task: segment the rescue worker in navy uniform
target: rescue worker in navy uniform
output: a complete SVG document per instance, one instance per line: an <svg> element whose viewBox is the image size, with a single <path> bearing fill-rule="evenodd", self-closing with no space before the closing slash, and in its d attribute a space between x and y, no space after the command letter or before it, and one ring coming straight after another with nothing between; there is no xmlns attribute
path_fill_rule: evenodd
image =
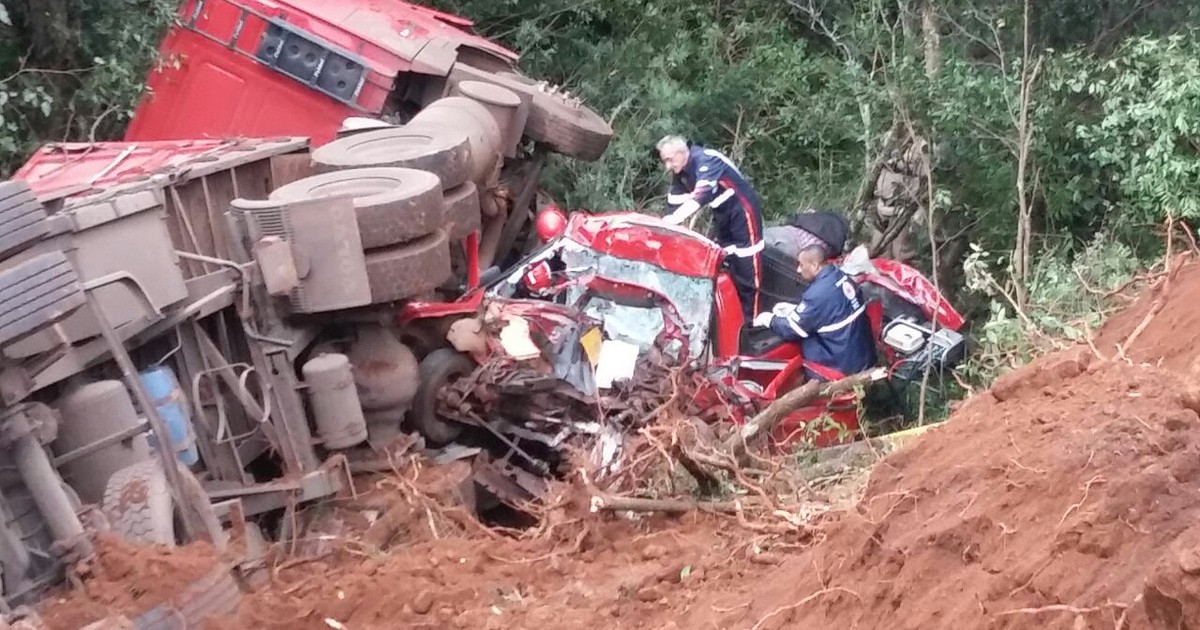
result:
<svg viewBox="0 0 1200 630"><path fill-rule="evenodd" d="M756 326L768 326L784 340L800 341L804 360L835 369L848 376L864 371L874 366L877 360L875 347L862 293L854 281L836 266L826 262L824 247L810 245L799 252L797 272L809 283L797 305L781 303L771 312L764 312L753 321ZM821 379L818 375L806 369L811 378Z"/></svg>
<svg viewBox="0 0 1200 630"><path fill-rule="evenodd" d="M761 253L764 247L760 199L747 179L727 157L718 151L697 145L689 147L687 140L678 136L666 136L656 144L660 160L673 175L666 206L672 212L663 219L674 224L681 224L706 205L712 208L716 242L725 249L741 302L745 321L750 322L757 315L762 272Z"/></svg>

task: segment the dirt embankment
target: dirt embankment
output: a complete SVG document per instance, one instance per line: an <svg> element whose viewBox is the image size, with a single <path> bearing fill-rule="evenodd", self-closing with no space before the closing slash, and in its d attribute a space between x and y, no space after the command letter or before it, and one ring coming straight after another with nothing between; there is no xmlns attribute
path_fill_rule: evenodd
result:
<svg viewBox="0 0 1200 630"><path fill-rule="evenodd" d="M1175 276L1166 291L1151 291L1100 331L1096 347L1110 356L1138 327L1142 330L1125 352L1134 362L1100 359L1087 347L1056 354L1009 375L963 406L948 424L878 464L861 504L825 524L823 540L760 580L715 598L712 606L750 605L722 620L721 627L954 628L1187 628L1200 623L1200 409L1194 363L1200 355L1200 316L1194 304L1200 295L1200 265L1191 265Z"/></svg>
<svg viewBox="0 0 1200 630"><path fill-rule="evenodd" d="M302 559L275 563L270 584L245 599L236 616L213 622L215 628L514 628L876 628L929 630L939 628L1186 628L1200 625L1200 371L1191 369L1200 354L1200 312L1192 306L1200 292L1200 264L1181 269L1165 291L1150 292L1100 331L1095 347L1107 357L1141 329L1124 354L1132 360L1099 358L1086 346L1050 356L1007 376L962 406L950 421L877 465L860 503L817 524L810 540L789 540L741 528L733 517L707 515L629 520L565 512L540 535L524 541L447 521L437 508L417 500L392 523L398 543L387 553L344 542L345 532L324 537L337 543Z"/></svg>

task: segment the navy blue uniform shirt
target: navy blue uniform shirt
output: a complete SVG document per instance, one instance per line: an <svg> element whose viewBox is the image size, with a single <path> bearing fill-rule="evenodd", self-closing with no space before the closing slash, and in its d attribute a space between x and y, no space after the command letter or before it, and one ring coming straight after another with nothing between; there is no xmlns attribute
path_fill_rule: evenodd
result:
<svg viewBox="0 0 1200 630"><path fill-rule="evenodd" d="M805 291L798 306L785 317L774 316L769 324L781 338L801 342L804 360L836 369L847 376L867 370L876 363L876 350L861 291L850 277L832 264L823 267Z"/></svg>

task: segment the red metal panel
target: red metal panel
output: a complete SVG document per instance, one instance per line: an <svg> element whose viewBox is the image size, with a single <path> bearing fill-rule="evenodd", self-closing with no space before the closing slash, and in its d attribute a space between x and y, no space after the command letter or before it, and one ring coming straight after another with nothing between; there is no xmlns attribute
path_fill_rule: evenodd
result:
<svg viewBox="0 0 1200 630"><path fill-rule="evenodd" d="M317 145L331 140L345 118L354 114L353 109L243 55L236 54L204 37L176 26L163 45L171 51L161 68L152 72L148 82L149 93L144 97L125 135L127 141L162 140L240 136L268 137L275 136L310 136ZM387 93L377 89L372 92L365 89L359 103L367 103L379 111Z"/></svg>
<svg viewBox="0 0 1200 630"><path fill-rule="evenodd" d="M894 293L921 308L927 317L937 320L940 326L956 331L960 329L965 322L963 318L927 278L914 268L903 263L888 259L878 258L871 261L874 268L878 273L861 273L854 278L859 282L870 282Z"/></svg>
<svg viewBox="0 0 1200 630"><path fill-rule="evenodd" d="M716 313L716 320L714 328L711 332L714 342L714 352L716 357L732 357L740 355L740 335L744 320L741 308L741 304L737 289L731 275L725 271L717 275L714 296L714 309Z"/></svg>
<svg viewBox="0 0 1200 630"><path fill-rule="evenodd" d="M358 113L373 114L381 112L398 74L409 70L411 58L430 40L446 40L486 50L513 61L518 55L464 30L471 22L432 10L392 0L186 0L178 10L179 23L172 26L160 49L161 65L148 76L148 89L125 134L126 141L243 136L308 135L316 146L331 140L345 118ZM266 18L281 19L360 57L368 69L365 82L354 103L358 111L253 59L267 23ZM222 44L236 41L236 49Z"/></svg>
<svg viewBox="0 0 1200 630"><path fill-rule="evenodd" d="M723 255L722 249L710 240L686 228L671 225L654 216L628 212L600 214L573 213L566 229L566 237L601 252L622 258L648 262L674 273L696 277L714 278Z"/></svg>
<svg viewBox="0 0 1200 630"><path fill-rule="evenodd" d="M366 11L377 13L394 32L414 41L426 41L436 39L444 39L488 51L501 57L516 61L517 53L468 31L472 24L470 20L398 0L277 0L277 5L295 10L288 13L289 22L302 16L309 19L308 23L314 32L333 41L333 32L328 28L343 29L354 37L387 49L387 39L378 31L355 28L348 24L355 12ZM270 0L261 0L266 5Z"/></svg>
<svg viewBox="0 0 1200 630"><path fill-rule="evenodd" d="M14 178L28 182L35 195L42 199L66 197L159 173L173 171L199 159L209 160L217 156L233 152L245 147L245 143L225 140L190 140L186 141L126 143L122 142L50 144L42 147L15 173Z"/></svg>

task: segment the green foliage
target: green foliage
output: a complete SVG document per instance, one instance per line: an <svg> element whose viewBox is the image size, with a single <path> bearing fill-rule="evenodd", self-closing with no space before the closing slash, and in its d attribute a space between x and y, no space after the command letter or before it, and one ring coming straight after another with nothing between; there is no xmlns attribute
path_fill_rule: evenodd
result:
<svg viewBox="0 0 1200 630"><path fill-rule="evenodd" d="M604 158L590 165L558 160L551 167L551 189L566 205L598 209L654 207L666 181L650 151L659 136L676 132L728 151L759 187L770 219L813 205L849 206L886 130L900 118L935 144L937 196L956 226L971 226L969 237L988 251L1011 249L1016 219L1016 131L1022 58L1021 1L989 3L937 1L942 62L937 74L927 75L917 2L696 1L442 0L439 7L471 16L484 32L522 51L528 73L564 84L610 118L618 134ZM1174 0L1148 8L1123 0L1100 5L1072 0L1033 5L1032 52L1043 59L1031 109L1034 131L1031 149L1036 232L1066 234L1085 242L1102 229L1119 238L1137 239L1170 208L1179 216L1194 216L1197 173L1192 140L1198 119L1195 37L1186 29L1195 7ZM1093 54L1129 33L1151 33L1116 46L1110 57Z"/></svg>
<svg viewBox="0 0 1200 630"><path fill-rule="evenodd" d="M490 2L468 1L434 3L474 18L485 33L497 36L524 53L522 65L530 74L563 84L612 118L617 135L605 156L591 165L557 161L549 178L555 192L567 205L602 209L644 207L662 195L666 180L651 150L656 139L668 133L682 133L697 141L727 150L757 184L770 214L783 215L801 205L846 200L855 189L863 167L861 98L874 100L881 111L886 103L877 92L863 93L862 71L816 50L797 34L788 5L767 1L704 3L691 0L576 2L566 0Z"/></svg>
<svg viewBox="0 0 1200 630"><path fill-rule="evenodd" d="M1193 36L1179 35L1161 39L1138 38L1122 44L1113 57L1102 63L1086 63L1089 59L1076 53L1065 56L1062 63L1074 71L1060 78L1056 86L1096 112L1093 116L1080 117L1069 126L1094 165L1092 170L1113 185L1105 210L1116 208L1114 223L1126 233L1134 234L1147 223L1160 223L1168 213L1191 220L1200 218L1200 97L1200 47Z"/></svg>
<svg viewBox="0 0 1200 630"><path fill-rule="evenodd" d="M1022 315L1017 314L996 271L1005 269L1007 262L1003 257L988 254L975 246L965 263L969 288L990 297L988 315L975 330L976 347L969 363L963 371L968 379L985 387L998 375L1060 346L1059 341L1080 342L1100 326L1106 316L1122 304L1111 292L1128 284L1142 266L1132 248L1104 233L1098 233L1092 241L1076 251L1069 241L1040 256L1032 271L1028 303Z"/></svg>
<svg viewBox="0 0 1200 630"><path fill-rule="evenodd" d="M47 141L81 141L119 138L143 89L146 74L155 61L159 40L176 7L175 0L78 0L67 5L65 15L31 2L20 23L14 10L1 15L18 22L12 26L17 36L0 39L0 177L15 169L35 147ZM64 38L72 42L72 47L38 59L30 52L34 45L30 20L41 20L44 28L70 30Z"/></svg>

